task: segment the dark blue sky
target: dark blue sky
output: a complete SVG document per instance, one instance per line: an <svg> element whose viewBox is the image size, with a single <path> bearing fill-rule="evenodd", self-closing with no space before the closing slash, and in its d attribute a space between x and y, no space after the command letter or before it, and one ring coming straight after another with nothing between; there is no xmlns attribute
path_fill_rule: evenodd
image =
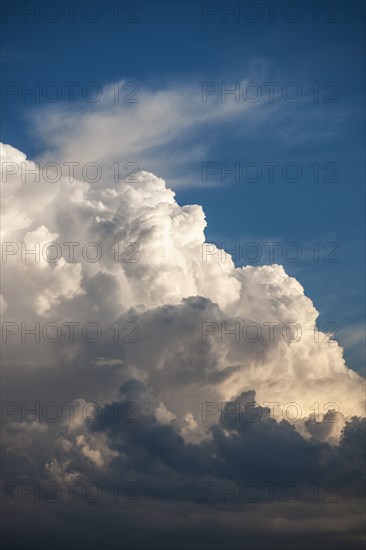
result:
<svg viewBox="0 0 366 550"><path fill-rule="evenodd" d="M176 190L179 203L201 203L208 217L207 240L233 248L234 243L257 242L263 252L262 263L269 263L262 242L275 241L280 243L274 258L300 281L320 312L320 327L331 321L340 327L339 338L346 347L346 356L350 366L362 372L362 324L364 320L364 149L365 35L363 2L318 2L306 1L273 3L273 16L266 2L211 2L189 1L95 2L101 13L95 12L91 2L76 1L73 22L64 2L58 2L57 12L50 2L6 2L2 4L3 37L2 68L2 140L35 157L46 147L35 135L28 118L29 112L41 108L46 101L41 96L39 104L32 96L21 97L22 82L30 87L55 82L63 87L61 102L67 103L64 82L97 83L102 87L118 80L135 81L141 90L178 89L194 82L199 96L204 82L217 82L218 90L246 80L253 81L262 92L259 116L200 126L193 137L189 135L182 141L178 151L168 147L161 152L161 158L171 161L172 155L184 157L191 140L205 145L204 153L177 164L176 173L189 175L192 186L178 186ZM238 183L231 176L221 177L219 168L223 162L229 168L255 163L263 172L258 181L250 182L241 176ZM301 247L302 257L298 262L283 261L282 250L288 242L296 242ZM290 167L287 179L280 175L289 162L301 167L301 177L296 182ZM217 174L202 182L202 165L209 162L218 168ZM269 101L265 82L279 82L274 102ZM295 89L287 85L293 81L302 94L298 101L285 100L283 93L291 96ZM267 163L279 163L274 182L268 180ZM320 262L314 262L312 246L319 242ZM334 250L336 262L323 261ZM161 176L168 178L162 162ZM314 170L319 170L319 181L315 181ZM206 99L216 101L220 92ZM238 264L247 262L249 258L238 258ZM226 102L234 102L234 96L227 96ZM237 9L235 16L224 10Z"/></svg>

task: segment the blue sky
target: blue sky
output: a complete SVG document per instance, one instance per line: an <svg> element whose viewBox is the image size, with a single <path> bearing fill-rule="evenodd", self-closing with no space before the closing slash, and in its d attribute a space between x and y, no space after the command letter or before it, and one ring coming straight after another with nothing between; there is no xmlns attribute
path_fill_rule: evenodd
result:
<svg viewBox="0 0 366 550"><path fill-rule="evenodd" d="M280 251L274 258L300 281L320 312L319 327L331 321L340 327L339 339L345 346L348 365L362 373L364 304L364 154L365 146L364 123L365 58L359 53L364 51L365 32L363 24L364 6L363 2L296 2L298 18L292 10L283 13L284 2L274 11L274 20L270 21L265 2L256 2L259 20L251 22L255 12L244 12L240 2L236 18L224 12L222 2L119 2L120 22L113 22L113 2L100 3L102 16L93 24L82 16L82 2L76 2L75 19L72 23L62 1L59 21L49 23L54 13L40 14L39 21L23 10L43 2L18 2L13 10L6 1L3 13L3 39L2 70L3 82L15 84L18 90L11 95L2 90L2 141L11 144L35 158L49 146L38 124L34 125L31 115L41 117L42 109L62 109L72 117L78 109L93 109L81 97L71 105L67 100L64 82L95 83L102 87L118 81L135 82L142 103L145 89L152 93L169 89L188 106L199 104L200 119L181 130L179 116L168 140L151 144L157 154L153 170L145 158L134 158L142 169L154 171L174 186L179 204L197 203L202 205L207 217L206 240L226 244L230 249L236 243L277 241L281 252L285 243L296 242L302 249L302 258L297 262L283 261ZM264 171L256 183L221 176L219 172L202 182L202 166L209 162L218 168L224 162L228 168L254 163ZM247 101L248 113L243 108L242 85L238 104L231 94L225 98L228 112L216 119L213 113L222 105L220 91L248 81L255 82L263 94L258 102ZM30 96L21 101L21 82L44 85L53 81L62 87L63 95L59 102L36 101ZM296 163L303 171L298 182L286 181L280 174L287 163ZM219 90L202 103L202 86L209 81ZM285 101L282 92L294 93L293 81L303 94L298 101ZM269 162L280 164L273 184L268 181L266 167ZM324 249L330 243L337 244L336 262L322 261L332 248ZM266 82L279 82L273 102L269 101ZM320 262L314 262L311 246L320 242ZM319 167L320 181L314 182L314 163ZM335 167L335 181L323 181ZM319 5L319 13L314 13L314 5ZM205 122L205 109L211 114ZM264 252L261 263L268 263ZM137 21L123 21L124 17Z"/></svg>

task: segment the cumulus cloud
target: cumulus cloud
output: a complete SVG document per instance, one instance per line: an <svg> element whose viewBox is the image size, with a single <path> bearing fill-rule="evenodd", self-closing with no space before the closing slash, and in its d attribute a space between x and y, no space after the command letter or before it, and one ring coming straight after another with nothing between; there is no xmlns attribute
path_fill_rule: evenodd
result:
<svg viewBox="0 0 366 550"><path fill-rule="evenodd" d="M7 305L5 320L19 320L28 323L53 321L64 328L62 322L97 323L107 331L99 341L88 345L78 337L72 349L75 361L78 353L86 361L100 357L124 362L124 375L136 377L146 382L170 413L182 420L189 414L198 423L203 401L227 401L245 391L256 390L258 402L298 403L303 413L301 417L310 415L315 401L326 414L325 404L332 403L346 418L363 412L363 379L346 367L340 347L330 334L314 333L318 313L298 281L288 276L280 265L236 268L227 254L223 263L220 251L204 258L206 217L199 205L179 206L164 181L149 173L141 172L134 183L123 182L110 189L64 178L52 185L41 180L35 184L32 173L23 182L20 170L3 183L6 198L4 208L5 219L17 220L19 210L21 223L5 228L3 251L5 258L3 299ZM139 341L128 345L113 341L113 331L107 329L117 321L127 327L126 340L129 333ZM66 352L62 338L52 345L43 338L36 347L29 336L23 348L29 350L48 348L61 355ZM3 166L24 161L24 155L10 146L3 145ZM102 255L94 262L95 251L83 256L80 251L88 243L95 243ZM7 345L19 359L16 343L21 334L8 337ZM73 262L65 244L77 241ZM49 243L58 243L61 258L50 261L58 250ZM28 203L23 197L28 194L32 198ZM48 363L45 356L38 366ZM42 206L36 197L42 194Z"/></svg>
<svg viewBox="0 0 366 550"><path fill-rule="evenodd" d="M146 499L175 499L192 503L199 502L201 481L266 481L266 474L283 483L294 478L309 488L311 479L325 479L340 482L347 498L359 495L355 480L361 472L361 437L364 408L364 380L346 366L341 348L331 335L315 330L318 312L298 281L288 276L281 265L236 268L230 257L219 252L205 256L205 215L200 205L180 206L163 180L148 172L139 172L133 181L101 185L63 176L51 184L26 156L9 145L2 145L3 187L3 339L5 354L3 378L6 389L6 424L9 473L16 478L24 474L30 479L100 479L105 483L122 470L141 485ZM34 423L22 422L20 402L43 410L44 401L58 403L63 412L73 404L77 411L72 421L46 422L46 429L34 429ZM97 401L100 413L92 424L79 411ZM22 163L34 172L23 178ZM123 412L123 421L116 422L116 410Z"/></svg>

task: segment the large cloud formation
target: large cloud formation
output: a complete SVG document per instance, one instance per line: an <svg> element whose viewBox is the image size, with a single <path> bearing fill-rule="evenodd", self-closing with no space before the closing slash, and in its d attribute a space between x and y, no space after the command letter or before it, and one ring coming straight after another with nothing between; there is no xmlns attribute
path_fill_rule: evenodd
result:
<svg viewBox="0 0 366 550"><path fill-rule="evenodd" d="M353 508L361 497L358 480L362 474L362 442L364 406L364 380L346 366L340 345L329 335L316 330L317 311L298 281L288 276L281 265L236 268L231 257L204 241L205 217L200 205L179 206L163 180L146 171L111 186L69 176L63 164L61 176L26 159L24 154L8 145L1 145L2 187L3 344L4 348L3 384L6 388L3 415L6 475L3 480L13 482L6 497L8 510L20 510L16 491L22 478L30 482L98 482L110 497L112 484L121 474L138 485L141 497L133 510L118 512L132 529L140 522L145 526L138 538L125 528L130 547L147 548L152 535L162 548L171 542L162 535L167 522L176 534L184 527L166 505L173 500L189 518L189 526L196 541L219 548L227 529L232 534L227 548L240 546L240 534L265 513L268 522L262 536L278 533L282 542L311 528L321 536L338 529L338 539L358 546L361 520ZM299 483L304 494L293 517L293 502L280 502L277 494L265 502L222 502L222 483L269 483L280 484ZM331 509L324 504L314 505L314 484L332 483L344 499ZM51 524L64 521L71 510L48 504L45 511ZM213 512L217 519L216 534L202 539L207 519ZM116 512L109 500L98 511L104 521L110 522ZM47 407L62 411L54 422L44 413ZM82 524L86 511L77 505L73 512ZM68 519L75 541L81 536L74 522ZM242 525L237 515L244 505L248 517ZM182 537L178 547L187 548L191 539ZM93 422L79 411L94 410ZM272 518L274 502L282 523ZM9 523L9 532L17 528L17 519ZM92 533L87 544L99 544ZM29 514L37 526L37 510ZM316 522L321 512L323 527ZM36 411L25 416L25 408Z"/></svg>

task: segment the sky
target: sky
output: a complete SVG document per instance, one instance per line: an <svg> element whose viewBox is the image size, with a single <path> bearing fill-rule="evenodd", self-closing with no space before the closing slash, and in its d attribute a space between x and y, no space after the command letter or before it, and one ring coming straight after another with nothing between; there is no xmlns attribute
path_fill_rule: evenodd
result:
<svg viewBox="0 0 366 550"><path fill-rule="evenodd" d="M196 202L203 205L208 220L207 239L235 250L235 243L257 242L257 248L240 253L236 264L269 262L268 248L263 242L279 242L274 258L301 280L320 309L320 324L337 323L339 336L352 368L364 373L364 313L364 265L361 252L364 247L364 152L363 97L365 81L363 2L339 2L334 4L303 2L288 7L256 3L252 6L218 3L153 1L133 4L105 2L98 9L77 2L72 13L61 1L58 10L33 2L5 2L3 6L2 97L2 141L19 148L31 158L42 153L47 146L29 119L33 111L64 106L74 112L80 107L90 108L98 90L121 80L134 83L121 92L120 102L127 97L141 101L145 88L153 92L169 88L189 99L202 100L203 115L224 98L224 105L239 110L243 104L252 108L253 117L225 117L212 124L203 121L182 131L177 120L170 141L157 145L156 174L170 181L180 203ZM301 256L297 261L288 261L286 245L294 241L300 246ZM152 170L137 154L126 161L142 164L141 169ZM356 342L348 340L350 327L360 335ZM206 83L213 83L215 91L203 99L208 88ZM239 85L239 97L224 92L235 89ZM237 179L229 172L236 167L240 174ZM38 95L25 93L32 88L37 90ZM255 82L252 88L240 83ZM133 103L122 106L133 109ZM237 10L230 16L230 7Z"/></svg>
<svg viewBox="0 0 366 550"><path fill-rule="evenodd" d="M363 547L362 500L365 351L365 162L365 4L357 1L236 2L222 1L52 2L31 0L1 3L1 115L3 223L3 288L1 305L6 328L3 377L6 387L4 471L7 529L4 540L7 548L46 548L51 536L55 550L73 542L75 548L115 548L121 535L131 548L242 548L244 536L249 548L322 548ZM22 511L21 480L31 483L53 483L64 490L58 506L43 501ZM62 419L54 423L44 418L23 421L22 405L46 402L62 404ZM96 506L82 494L77 503L64 502L67 483L97 483L105 491ZM29 255L23 260L22 246L55 242L62 243L62 258L55 263ZM237 423L231 416L222 418L222 403L255 409L262 421ZM103 335L93 343L86 332L67 339L64 326L71 321L103 327ZM278 485L282 496L248 502L248 484L257 484L263 497L269 481ZM91 261L79 252L83 244L92 242L101 248L101 257ZM27 338L20 323L41 323L41 339ZM96 402L102 414L88 423L79 411ZM302 493L295 503L282 492L295 480ZM42 330L48 322L64 329L54 342ZM76 260L64 259L67 242L79 241ZM296 423L281 408L290 402L301 412ZM245 331L246 322L261 326L261 338ZM121 484L123 506L116 506L115 481ZM65 403L74 403L76 418L65 418ZM115 409L127 412L127 421L115 422ZM320 485L321 505L316 501L314 483ZM316 402L321 411L320 420L311 415ZM55 162L63 173L52 181ZM119 243L117 262L110 243ZM105 525L110 535L106 540L99 526ZM267 327L276 323L272 339ZM228 336L222 326L235 332Z"/></svg>

